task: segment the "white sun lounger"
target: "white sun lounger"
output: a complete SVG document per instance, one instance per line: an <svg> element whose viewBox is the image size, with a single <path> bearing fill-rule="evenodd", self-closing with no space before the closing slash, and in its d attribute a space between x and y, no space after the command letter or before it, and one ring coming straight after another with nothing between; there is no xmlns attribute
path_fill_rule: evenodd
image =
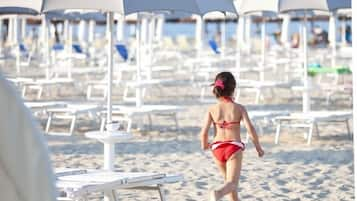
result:
<svg viewBox="0 0 357 201"><path fill-rule="evenodd" d="M74 82L74 80L73 79L65 78L55 78L51 79L41 79L30 81L26 81L21 83L22 87L22 96L25 97L28 88L29 89L33 89L38 90L37 95L37 99L40 99L42 95L43 91L44 88L50 86L55 86L67 84L73 84Z"/></svg>
<svg viewBox="0 0 357 201"><path fill-rule="evenodd" d="M238 82L238 88L235 99L236 98L238 100L240 96L241 92L240 91L241 89L252 90L256 93L255 100L255 104L259 103L260 99L262 98L262 94L263 90L270 90L272 97L274 94L273 88L278 88L288 88L287 89L291 87L291 84L283 82L266 81L262 82L253 80L246 80L240 79ZM213 101L206 98L206 90L210 87L211 87L212 82L201 82L196 84L200 87L201 87L200 101L204 103L210 103Z"/></svg>
<svg viewBox="0 0 357 201"><path fill-rule="evenodd" d="M131 106L117 105L113 105L112 111L113 117L112 117L114 121L125 121L128 123L127 128L127 132L131 132L132 120L134 116L140 116L147 115L149 121L149 125L151 129L152 127L152 115L156 115L165 116L171 117L174 120L175 124L177 130L179 130L179 126L177 118L177 113L180 111L184 110L184 108L179 106L171 105L142 105L141 107ZM106 120L106 111L101 112L103 113L102 117L101 126L101 131L103 131L105 126ZM139 121L139 125L143 124Z"/></svg>
<svg viewBox="0 0 357 201"><path fill-rule="evenodd" d="M351 133L349 125L349 120L352 119L352 111L313 111L306 113L292 113L286 116L279 116L274 119L277 125L275 140L275 143L278 144L280 135L281 128L282 126L287 127L308 128L307 140L307 144L311 144L312 137L314 126L316 129L316 133L319 137L318 123L325 122L340 122L345 123L347 131L348 137L351 138Z"/></svg>
<svg viewBox="0 0 357 201"><path fill-rule="evenodd" d="M35 116L40 113L46 113L47 109L62 107L63 107L67 104L65 102L61 101L26 101L28 102L24 102L25 106L31 110Z"/></svg>
<svg viewBox="0 0 357 201"><path fill-rule="evenodd" d="M145 95L146 89L151 87L154 86L177 86L190 84L185 81L181 81L172 79L146 79L144 80L139 81L141 82L135 81L125 81L125 87L123 95L123 100L130 102L134 102L136 101L136 97L135 96L131 97L129 95L129 90L131 89L136 90L134 89L140 88L142 91L142 97L146 96Z"/></svg>
<svg viewBox="0 0 357 201"><path fill-rule="evenodd" d="M110 199L110 201L116 201L118 196L115 190L126 189L158 190L160 199L160 201L166 201L163 189L164 184L176 183L183 180L183 175L169 175L157 173L139 173L141 172L133 173L99 170L61 169L56 171L56 182L57 188L64 191L66 196L59 199L80 200L87 200L87 196L92 193L104 192Z"/></svg>
<svg viewBox="0 0 357 201"><path fill-rule="evenodd" d="M99 110L100 112L101 106L97 104L81 103L74 103L66 102L65 106L53 108L50 108L46 110L48 117L45 131L49 134L69 136L73 134L75 128L76 122L79 116L87 115L94 118ZM57 119L66 120L68 119L71 120L69 132L68 133L64 132L51 132L50 134L50 129L53 119Z"/></svg>

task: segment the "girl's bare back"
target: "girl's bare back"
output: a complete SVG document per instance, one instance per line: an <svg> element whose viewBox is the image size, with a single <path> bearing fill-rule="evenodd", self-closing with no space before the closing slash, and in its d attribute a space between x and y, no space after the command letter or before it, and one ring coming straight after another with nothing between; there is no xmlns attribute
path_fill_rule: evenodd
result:
<svg viewBox="0 0 357 201"><path fill-rule="evenodd" d="M244 109L241 105L229 101L223 100L214 105L209 108L209 112L211 116L215 131L215 136L213 141L226 141L228 140L241 141L240 132L240 123L243 117L243 113Z"/></svg>

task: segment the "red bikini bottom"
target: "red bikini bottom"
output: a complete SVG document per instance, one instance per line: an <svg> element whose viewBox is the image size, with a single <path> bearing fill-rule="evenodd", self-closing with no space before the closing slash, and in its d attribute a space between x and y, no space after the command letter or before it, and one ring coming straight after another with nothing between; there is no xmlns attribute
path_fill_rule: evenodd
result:
<svg viewBox="0 0 357 201"><path fill-rule="evenodd" d="M229 160L232 155L238 151L242 150L242 152L245 148L245 147L244 143L236 141L218 141L216 142L215 142L210 145L214 156L216 157L216 159L223 163L226 163L228 159Z"/></svg>

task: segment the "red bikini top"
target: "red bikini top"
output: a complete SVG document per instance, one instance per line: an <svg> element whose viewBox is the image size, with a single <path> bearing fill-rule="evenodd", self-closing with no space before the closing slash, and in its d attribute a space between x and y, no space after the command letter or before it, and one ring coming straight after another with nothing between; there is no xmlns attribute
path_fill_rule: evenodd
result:
<svg viewBox="0 0 357 201"><path fill-rule="evenodd" d="M219 126L220 128L225 129L229 129L235 124L240 124L240 121L236 121L228 122L224 120L222 123L217 122L213 122L214 124ZM232 98L227 96L224 96L223 99L227 102L232 102L232 103L234 102Z"/></svg>

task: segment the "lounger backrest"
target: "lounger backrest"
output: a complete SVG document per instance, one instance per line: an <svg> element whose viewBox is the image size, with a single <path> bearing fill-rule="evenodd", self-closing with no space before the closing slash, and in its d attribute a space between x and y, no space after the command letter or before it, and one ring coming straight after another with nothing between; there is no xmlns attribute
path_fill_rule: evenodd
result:
<svg viewBox="0 0 357 201"><path fill-rule="evenodd" d="M121 44L116 44L115 47L118 53L124 61L127 61L128 59L128 52L126 46Z"/></svg>
<svg viewBox="0 0 357 201"><path fill-rule="evenodd" d="M76 53L83 54L84 53L80 45L78 44L73 44L72 46Z"/></svg>
<svg viewBox="0 0 357 201"><path fill-rule="evenodd" d="M22 52L26 53L27 51L26 46L25 48L24 44L19 44L20 52Z"/></svg>
<svg viewBox="0 0 357 201"><path fill-rule="evenodd" d="M212 40L208 40L210 41L208 42L210 47L211 47L211 48L216 54L220 54L220 52L217 44L216 41Z"/></svg>
<svg viewBox="0 0 357 201"><path fill-rule="evenodd" d="M64 50L64 45L59 43L57 43L53 45L52 49L56 51Z"/></svg>

